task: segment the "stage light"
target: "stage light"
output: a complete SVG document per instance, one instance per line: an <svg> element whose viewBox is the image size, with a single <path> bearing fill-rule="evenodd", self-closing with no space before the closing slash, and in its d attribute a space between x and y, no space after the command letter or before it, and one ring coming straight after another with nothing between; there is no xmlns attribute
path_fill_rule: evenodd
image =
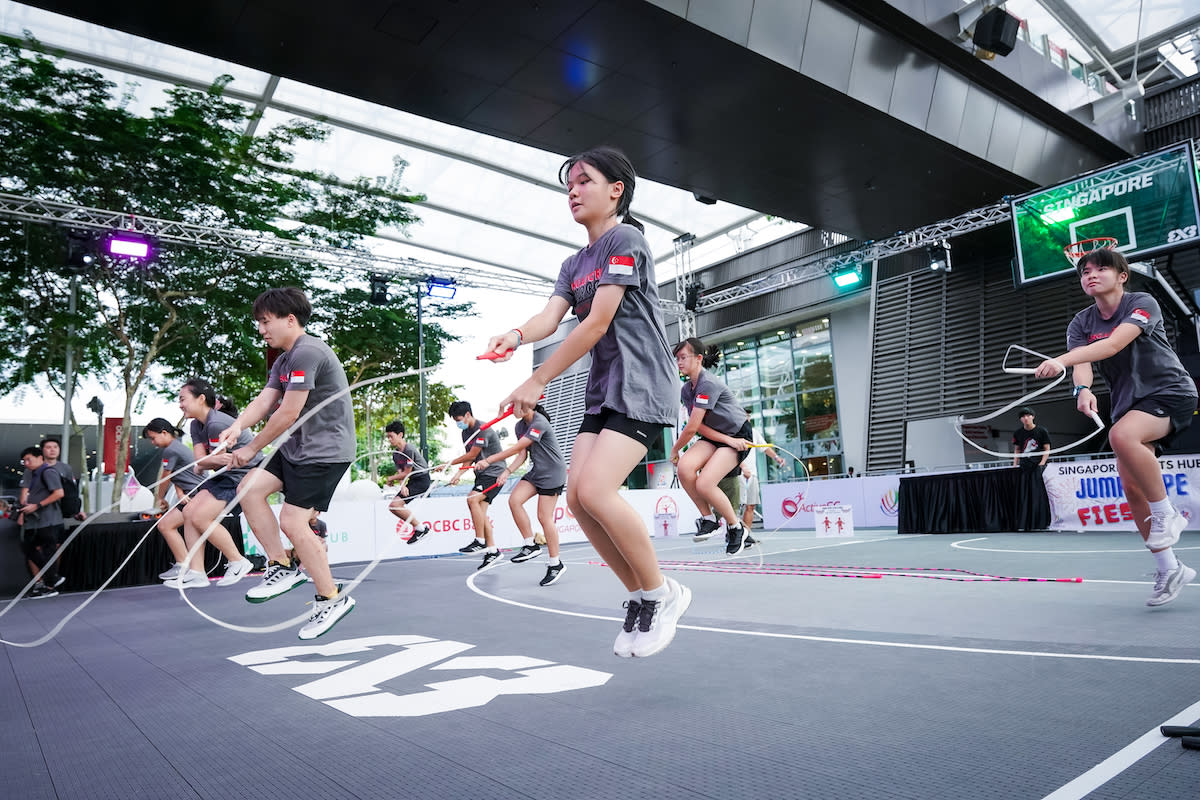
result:
<svg viewBox="0 0 1200 800"><path fill-rule="evenodd" d="M441 278L431 275L426 277L426 295L430 297L445 299L452 299L456 296L457 284L455 278Z"/></svg>
<svg viewBox="0 0 1200 800"><path fill-rule="evenodd" d="M369 303L373 305L387 305L390 301L388 290L389 285L386 275L373 273L369 275L370 292Z"/></svg>
<svg viewBox="0 0 1200 800"><path fill-rule="evenodd" d="M849 288L857 285L862 282L863 277L862 270L860 265L852 265L833 272L832 277L835 284L839 289Z"/></svg>
<svg viewBox="0 0 1200 800"><path fill-rule="evenodd" d="M95 243L93 235L87 231L77 230L71 230L66 232L67 242L67 252L65 264L68 272L75 275L86 274L95 263Z"/></svg>
<svg viewBox="0 0 1200 800"><path fill-rule="evenodd" d="M153 253L150 239L144 235L134 232L117 230L110 233L107 239L106 249L110 256L127 258L137 261L142 261L150 259Z"/></svg>
<svg viewBox="0 0 1200 800"><path fill-rule="evenodd" d="M684 306L686 311L693 312L697 311L700 296L704 288L702 284L697 283L687 287L685 293L685 299Z"/></svg>
<svg viewBox="0 0 1200 800"><path fill-rule="evenodd" d="M946 239L937 243L929 245L926 249L929 257L929 266L931 270L949 273L952 268L950 253L951 247Z"/></svg>

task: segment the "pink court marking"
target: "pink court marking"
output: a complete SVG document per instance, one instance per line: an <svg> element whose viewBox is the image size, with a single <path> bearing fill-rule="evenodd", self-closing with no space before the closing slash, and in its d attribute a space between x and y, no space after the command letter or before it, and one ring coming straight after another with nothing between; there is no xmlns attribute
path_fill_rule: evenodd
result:
<svg viewBox="0 0 1200 800"><path fill-rule="evenodd" d="M911 567L861 567L837 565L783 564L763 564L749 569L746 565L733 562L705 562L661 560L660 567L671 569L762 574L811 575L826 576L832 573L811 572L814 570L855 570L874 578L886 576L965 582L1041 582L1083 583L1082 577L1063 578L998 576L957 568ZM902 574L910 572L954 572L960 575L919 575ZM856 574L836 573L840 577L852 577Z"/></svg>

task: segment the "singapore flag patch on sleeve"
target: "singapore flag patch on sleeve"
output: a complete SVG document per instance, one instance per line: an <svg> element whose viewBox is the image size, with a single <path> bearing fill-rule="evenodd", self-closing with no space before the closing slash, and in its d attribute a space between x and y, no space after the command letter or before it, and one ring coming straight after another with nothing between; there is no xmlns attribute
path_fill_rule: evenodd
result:
<svg viewBox="0 0 1200 800"><path fill-rule="evenodd" d="M619 275L628 276L633 274L634 266L634 256L625 256L615 255L610 257L608 264L608 273L611 275Z"/></svg>
<svg viewBox="0 0 1200 800"><path fill-rule="evenodd" d="M1131 321L1144 325L1150 323L1150 316L1148 312L1139 308L1133 310L1130 314Z"/></svg>
<svg viewBox="0 0 1200 800"><path fill-rule="evenodd" d="M695 399L695 405L705 407L709 406L710 399L709 395L703 394L698 394Z"/></svg>
<svg viewBox="0 0 1200 800"><path fill-rule="evenodd" d="M291 371L289 378L289 382L293 384L299 383L302 384L305 382L305 373L302 371Z"/></svg>

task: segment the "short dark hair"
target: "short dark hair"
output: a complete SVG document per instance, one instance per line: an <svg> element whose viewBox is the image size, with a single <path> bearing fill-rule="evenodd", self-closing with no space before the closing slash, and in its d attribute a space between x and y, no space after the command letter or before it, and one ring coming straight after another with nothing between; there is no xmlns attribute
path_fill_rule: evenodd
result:
<svg viewBox="0 0 1200 800"><path fill-rule="evenodd" d="M290 315L294 315L301 327L306 325L312 314L312 307L310 301L301 289L293 287L280 287L266 290L255 299L252 309L252 317L257 320L267 314L279 318L285 318Z"/></svg>
<svg viewBox="0 0 1200 800"><path fill-rule="evenodd" d="M451 403L449 407L448 413L451 418L473 414L472 408L470 402L459 400Z"/></svg>
<svg viewBox="0 0 1200 800"><path fill-rule="evenodd" d="M27 456L31 455L40 458L44 456L41 447L36 445L28 447L21 451L20 457L23 459Z"/></svg>
<svg viewBox="0 0 1200 800"><path fill-rule="evenodd" d="M385 426L385 433L395 433L405 437L406 431L402 421L398 420L394 420Z"/></svg>
<svg viewBox="0 0 1200 800"><path fill-rule="evenodd" d="M61 441L60 437L56 436L47 436L42 439L40 445L44 447L46 443L52 442L56 444L61 448Z"/></svg>
<svg viewBox="0 0 1200 800"><path fill-rule="evenodd" d="M644 233L644 225L630 214L630 210L637 179L636 171L627 156L620 150L612 146L600 145L589 149L568 158L560 167L559 178L561 184L566 185L571 170L577 163L584 162L600 172L609 183L622 182L624 190L617 204L616 213L623 223L631 225Z"/></svg>
<svg viewBox="0 0 1200 800"><path fill-rule="evenodd" d="M1018 418L1026 415L1032 416L1036 416L1034 411L1028 407L1022 407L1018 412Z"/></svg>
<svg viewBox="0 0 1200 800"><path fill-rule="evenodd" d="M1128 274L1131 270L1128 261L1122 253L1111 248L1105 247L1088 252L1078 260L1076 267L1077 273L1081 276L1085 265L1092 264L1099 267L1107 267L1115 269L1118 273Z"/></svg>

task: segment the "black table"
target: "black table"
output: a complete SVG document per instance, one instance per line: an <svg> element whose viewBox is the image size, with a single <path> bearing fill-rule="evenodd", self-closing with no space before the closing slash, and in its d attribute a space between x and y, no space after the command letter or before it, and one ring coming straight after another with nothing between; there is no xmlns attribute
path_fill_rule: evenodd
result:
<svg viewBox="0 0 1200 800"><path fill-rule="evenodd" d="M158 575L175 561L162 537L155 529L138 548L138 543L154 523L149 520L132 519L137 515L126 514L106 514L86 526L81 532L61 553L58 563L60 573L67 578L62 591L84 591L96 589L116 571L121 562L137 547L128 563L122 567L109 587L122 587L159 583ZM3 560L5 567L0 572L0 595L12 597L30 580L14 529L3 537ZM224 558L212 545L205 543L205 567L211 573L221 574L217 567ZM226 518L223 524L230 532L240 551L243 547L240 519L234 515ZM67 530L69 536L76 528L72 527Z"/></svg>
<svg viewBox="0 0 1200 800"><path fill-rule="evenodd" d="M1002 468L995 469L904 477L900 479L898 533L976 533L1048 529L1051 519L1049 504L1040 472L1035 469Z"/></svg>

